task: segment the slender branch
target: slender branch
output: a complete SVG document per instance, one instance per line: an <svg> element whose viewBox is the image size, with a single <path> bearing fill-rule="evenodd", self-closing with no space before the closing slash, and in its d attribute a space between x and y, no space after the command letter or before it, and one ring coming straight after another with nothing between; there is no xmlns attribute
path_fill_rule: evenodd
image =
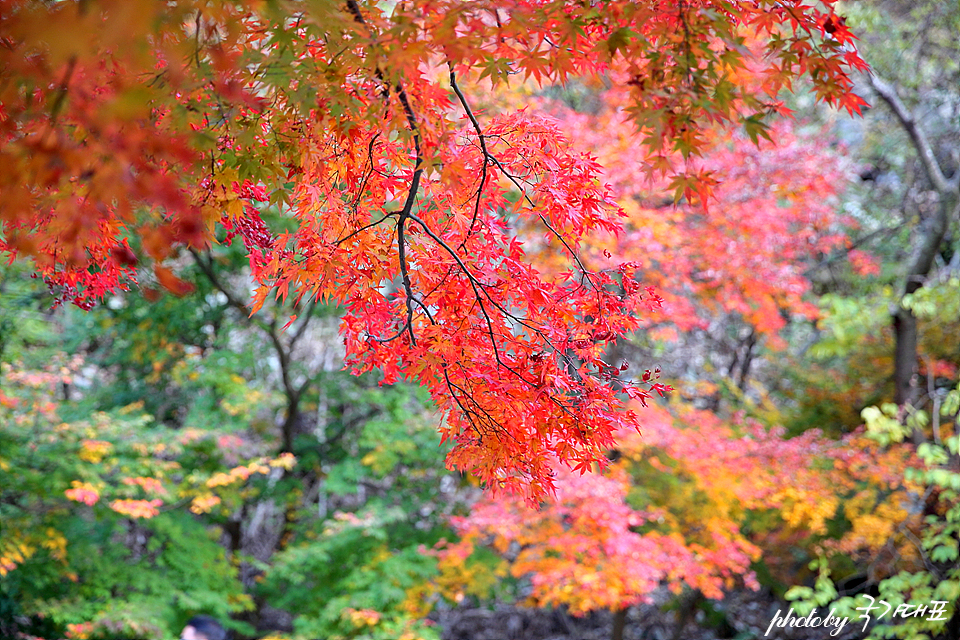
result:
<svg viewBox="0 0 960 640"><path fill-rule="evenodd" d="M213 286L221 293L225 296L229 305L242 312L243 316L260 328L265 331L269 331L268 325L255 316L251 316L249 306L234 294L219 278L212 266L212 257L209 263L205 262L202 258L201 254L194 248L188 246L188 250L201 270Z"/></svg>
<svg viewBox="0 0 960 640"><path fill-rule="evenodd" d="M510 371L526 383L532 386L537 386L534 382L527 380L523 375L504 363L501 359L492 321L482 300L485 294L481 292L482 287L478 287L479 281L469 270L466 265L458 255L417 216L411 214L410 219L418 223L433 240L452 256L467 277L479 305L487 326L487 331L498 365Z"/></svg>
<svg viewBox="0 0 960 640"><path fill-rule="evenodd" d="M202 17L202 11L198 10L196 14L194 27L195 31L194 36L194 50L193 55L196 66L199 70L201 66L200 53L201 47L200 40L200 36Z"/></svg>
<svg viewBox="0 0 960 640"><path fill-rule="evenodd" d="M311 318L316 309L317 305L316 301L312 300L309 304L306 314L301 320L301 324L291 338L289 344L291 351L296 344L302 337L305 333Z"/></svg>
<svg viewBox="0 0 960 640"><path fill-rule="evenodd" d="M882 237L887 236L902 229L905 223L903 223L890 227L884 227L873 231L850 242L849 245L839 250L835 253L809 266L804 272L804 276L809 278L812 274L820 269L825 268L847 257L849 252L869 243L878 237Z"/></svg>
<svg viewBox="0 0 960 640"><path fill-rule="evenodd" d="M430 237L454 259L470 283L487 325L487 332L493 348L496 361L498 365L515 376L526 384L534 388L538 388L538 384L534 381L529 380L521 373L501 360L493 325L482 299L486 297L494 307L506 316L513 318L514 316L493 300L480 281L473 275L458 254L428 227L420 218L411 213L410 219L419 224ZM542 331L522 321L523 326L529 328L539 336L570 366L575 366L568 356L559 349ZM551 394L550 398L552 402L564 411L569 413L568 409Z"/></svg>
<svg viewBox="0 0 960 640"><path fill-rule="evenodd" d="M372 336L368 337L375 342L382 344L388 343L394 341L408 331L409 324L405 322L398 332L392 336L388 338L379 338Z"/></svg>
<svg viewBox="0 0 960 640"><path fill-rule="evenodd" d="M398 338L408 331L412 331L412 316L408 316L404 324L396 334L388 338L378 338L370 335L370 339L381 344L390 342ZM422 309L432 325L436 325L436 321L429 309L419 298L415 296L411 298L408 298L408 302L411 300Z"/></svg>
<svg viewBox="0 0 960 640"><path fill-rule="evenodd" d="M49 126L48 130L51 134L56 126L59 115L65 101L68 90L69 84L76 66L77 59L76 55L72 55L69 60L63 77L58 88L57 93L51 106Z"/></svg>
<svg viewBox="0 0 960 640"><path fill-rule="evenodd" d="M288 400L288 404L295 405L299 403L300 396L306 385L301 386L299 389L294 386L290 373L290 366L291 362L289 350L284 348L277 329L277 320L272 318L268 325L268 329L267 334L277 354L281 371L281 378Z"/></svg>
<svg viewBox="0 0 960 640"><path fill-rule="evenodd" d="M418 136L416 136L417 144L417 168L414 174L411 186L408 192L408 196L400 215L397 227L397 235L400 271L402 283L406 294L407 326L412 344L416 346L416 341L413 326L413 302L416 298L413 292L408 270L406 254L405 225L407 218L411 216L412 207L419 184L422 169L419 168L421 160Z"/></svg>
<svg viewBox="0 0 960 640"><path fill-rule="evenodd" d="M542 213L537 215L543 223L560 241L569 252L584 276L589 280L592 286L594 284L590 272L581 261L578 255L557 230L553 228ZM509 172L496 157L490 156L491 160L501 171L520 191L523 197L534 209L536 206L532 199L528 196L524 187L519 183L518 179Z"/></svg>
<svg viewBox="0 0 960 640"><path fill-rule="evenodd" d="M358 234L368 229L375 227L379 225L389 218L397 215L398 212L393 212L386 214L378 220L363 226L355 230L346 236L335 241L334 244L338 246Z"/></svg>
<svg viewBox="0 0 960 640"><path fill-rule="evenodd" d="M498 422L477 400L475 394L452 382L447 369L448 365L443 363L443 373L446 384L454 400L464 415L468 418L473 429L477 431L480 439L485 435L491 434L500 441L505 434L518 443L516 436L501 428ZM468 409L461 400L461 396L472 405L476 409Z"/></svg>
<svg viewBox="0 0 960 640"><path fill-rule="evenodd" d="M582 274L593 284L591 277L593 275L587 269L573 248L569 245L567 241L548 221L544 215L538 213L538 216L542 223L552 232L568 251L574 259L580 269Z"/></svg>
<svg viewBox="0 0 960 640"><path fill-rule="evenodd" d="M941 193L960 190L960 171L952 181L947 179L937 161L932 148L925 134L918 125L913 115L903 103L894 87L875 74L866 74L873 89L881 99L888 104L897 119L907 132L918 154L926 172L935 189Z"/></svg>
<svg viewBox="0 0 960 640"><path fill-rule="evenodd" d="M290 353L293 343L286 349L281 341L275 318L267 322L250 315L248 306L244 303L220 280L212 266L212 257L210 264L203 260L201 255L194 248L188 248L201 270L213 286L225 296L228 304L242 312L245 319L259 328L267 335L277 354L281 372L282 383L290 406L296 406L299 402L301 396L307 385L303 384L298 387L294 384L290 374L290 366L291 362ZM309 320L309 313L303 324ZM307 376L307 383L311 379ZM297 334L302 334L300 329Z"/></svg>
<svg viewBox="0 0 960 640"><path fill-rule="evenodd" d="M354 18L357 23L369 31L370 30L365 20L358 4L355 0L347 0L346 5L348 10ZM375 65L374 72L376 77L380 84L380 90L381 96L385 99L389 98L390 93L388 84L385 80L379 65ZM371 33L371 39L375 41L375 39Z"/></svg>
<svg viewBox="0 0 960 640"><path fill-rule="evenodd" d="M450 83L459 101L478 136L483 162L479 184L475 200L473 216L463 241L460 245L461 250L471 234L479 216L482 194L486 184L490 155L487 148L486 140L481 127L468 104L465 97L456 81L455 72L448 61L450 69L449 77Z"/></svg>
<svg viewBox="0 0 960 640"><path fill-rule="evenodd" d="M559 348L537 327L512 313L494 300L486 289L487 285L474 276L458 254L417 216L411 215L411 219L419 224L432 239L445 251L452 257L471 284L477 300L489 324L489 317L483 305L483 298L487 299L491 305L506 317L535 333L543 339L545 343L564 359L568 364L572 364Z"/></svg>
<svg viewBox="0 0 960 640"><path fill-rule="evenodd" d="M405 302L407 311L406 326L412 344L417 345L413 325L413 305L417 302L425 311L427 307L414 296L406 258L405 222L411 213L418 192L423 169L423 159L420 134L417 119L403 85L398 81L394 88L413 136L415 151L415 166L409 190L402 209L398 212L397 237L401 278L406 296ZM346 0L347 8L358 24L370 31L356 0ZM389 97L389 86L380 67L376 64L374 72L385 92L385 97ZM376 42L375 35L371 32L371 39ZM370 148L371 154L373 141L371 141Z"/></svg>
<svg viewBox="0 0 960 640"><path fill-rule="evenodd" d="M358 207L364 191L371 175L375 172L375 168L373 158L373 152L374 144L382 133L378 131L371 139L368 145L367 163L369 164L369 169L366 171L362 181L357 191L357 195L352 206L355 217L358 211Z"/></svg>

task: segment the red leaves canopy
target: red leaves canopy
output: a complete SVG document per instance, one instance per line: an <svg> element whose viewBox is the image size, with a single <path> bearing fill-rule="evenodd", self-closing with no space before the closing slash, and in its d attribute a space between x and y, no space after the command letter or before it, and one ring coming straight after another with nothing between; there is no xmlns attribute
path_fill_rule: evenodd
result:
<svg viewBox="0 0 960 640"><path fill-rule="evenodd" d="M346 308L343 333L353 366L411 378L427 386L448 418L443 433L458 442L450 463L474 469L490 485L525 486L534 500L551 489L550 456L583 470L598 459L618 426L634 423L621 398L645 398L651 385L627 381L602 360L603 346L638 327L638 317L659 302L635 280L633 265L588 273L576 257L581 237L594 229L616 231L620 214L593 158L572 148L550 121L523 111L485 117L474 114L457 78L499 86L516 77L550 84L581 76L623 77L630 91L627 111L645 140L647 162L693 194L701 184L672 166L672 158L698 155L708 126L742 121L755 131L766 115L783 110L776 95L796 77L808 73L820 98L858 111L846 72L863 66L831 2L674 0L591 2L413 0L385 10L378 2L312 2L108 0L52 3L0 0L0 244L11 256L27 256L62 297L84 306L137 279L140 262L155 262L155 278L175 293L189 290L163 263L182 246L202 250L215 240L218 223L244 237L262 302L270 292L328 299ZM528 262L511 224L520 217L538 219L569 258L570 269L548 278ZM297 222L292 232L269 236L252 203L265 199Z"/></svg>

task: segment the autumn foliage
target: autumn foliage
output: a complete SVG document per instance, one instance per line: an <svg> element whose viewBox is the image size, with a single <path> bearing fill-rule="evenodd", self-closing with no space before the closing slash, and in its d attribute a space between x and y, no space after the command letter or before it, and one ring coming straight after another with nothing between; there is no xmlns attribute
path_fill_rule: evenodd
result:
<svg viewBox="0 0 960 640"><path fill-rule="evenodd" d="M427 640L463 635L456 619L495 609L572 628L613 622L613 636L658 634L651 618L684 637L688 620L728 638L757 627L734 602L829 608L855 620L867 593L912 606L960 598L958 295L956 128L947 116L957 103L956 6L934 1L694 0L311 0L0 0L0 254L0 548L0 637L171 638L196 612L217 615L237 637ZM947 620L880 620L871 637L959 637L960 615L951 603ZM911 23L871 36L886 10ZM854 78L875 106L853 93Z"/></svg>
<svg viewBox="0 0 960 640"><path fill-rule="evenodd" d="M618 459L605 473L582 476L557 469L557 494L533 513L518 496L482 499L467 516L453 520L461 541L439 546L442 572L436 584L452 600L468 591L469 584L455 577L473 575L466 563L478 547L489 546L505 559L512 576L530 579L529 605L566 607L576 616L602 609L615 611L646 602L663 586L678 594L687 589L717 600L737 586L759 589L753 563L763 558L765 569L788 581L797 573L789 551L818 540L823 553L874 556L887 545L902 558L916 558L904 531L916 531L920 523L901 508L913 487L903 482L904 469L918 466L907 450L882 451L860 433L840 443L826 439L815 431L788 440L779 428L770 429L741 415L725 422L715 414L675 404L671 409L651 407L644 411L643 438L633 433L620 434ZM852 526L840 539L828 537L828 523L847 517Z"/></svg>
<svg viewBox="0 0 960 640"><path fill-rule="evenodd" d="M226 233L242 236L259 289L253 308L270 295L312 298L343 304L348 360L358 371L380 368L388 380L404 376L426 386L448 418L443 435L457 442L450 463L473 470L490 486L526 486L532 500L552 490L549 470L554 458L582 471L601 458L619 426L637 423L622 398L644 399L659 389L650 377L614 377L602 354L606 345L635 329L661 301L637 282L632 264L587 268L579 258L582 237L596 230L618 232L623 214L595 159L565 137L551 120L524 110L487 115L472 112L469 94L479 83L499 88L515 77L543 84L608 74L625 86L624 110L641 135L645 170L669 179L680 195L709 199L711 170L696 163L714 126L743 124L752 137L764 134L766 116L784 111L778 92L806 74L820 98L856 113L863 102L852 93L848 71L864 67L830 1L816 7L790 2L416 2L384 8L377 3L125 2L4 3L0 4L3 78L0 112L3 248L12 256L28 257L61 298L85 306L133 282L185 294L191 287L175 275L179 250L203 251ZM567 268L547 277L530 264L507 222L512 218L540 221L566 256ZM291 225L271 232L258 217L260 203L278 205Z"/></svg>

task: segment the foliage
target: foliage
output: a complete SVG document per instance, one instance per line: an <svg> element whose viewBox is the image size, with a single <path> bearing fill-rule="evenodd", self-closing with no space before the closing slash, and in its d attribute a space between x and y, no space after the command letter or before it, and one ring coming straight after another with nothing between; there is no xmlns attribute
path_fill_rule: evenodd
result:
<svg viewBox="0 0 960 640"><path fill-rule="evenodd" d="M759 588L754 571L762 557L765 573L790 582L796 576L791 566L777 567L794 553L812 553L813 542L847 552L876 552L889 542L884 527L896 526L906 515L889 509L906 495L893 481L909 461L868 448L860 438L837 444L813 432L787 440L781 427L769 429L741 416L724 422L714 413L675 405L671 410L649 407L643 436L623 434L615 462L605 473L580 476L558 469L558 495L532 514L518 499L488 498L475 505L468 516L453 521L463 540L441 550L446 578L436 581L442 596L464 591L469 585L452 588L449 577L463 571L471 550L488 544L505 560L513 577L530 579L530 603L539 606L567 606L576 616L600 609L620 610L649 599L658 586L667 586L677 594L685 587L717 599L738 584ZM851 522L848 530L830 534L830 527L838 516ZM870 537L871 526L881 526L880 532Z"/></svg>
<svg viewBox="0 0 960 640"><path fill-rule="evenodd" d="M430 611L423 587L436 572L436 558L422 551L424 545L433 545L448 529L443 525L446 514L458 504L444 481L443 448L437 448L433 423L410 398L411 390L400 386L369 391L354 398L359 405L380 407L382 412L339 441L339 446L321 457L305 451L300 467L316 466L321 473L321 504L351 507L317 518L306 505L297 516L287 544L276 553L255 591L258 598L297 613L294 623L295 637L366 638L435 638L436 632L421 619Z"/></svg>
<svg viewBox="0 0 960 640"><path fill-rule="evenodd" d="M423 612L417 598L417 585L429 579L435 571L436 559L420 552L423 535L405 525L406 515L401 509L393 508L356 514L338 512L322 531L280 552L260 591L276 605L298 613L295 625L296 637L353 638L369 640L394 638L431 640L438 637L436 632L417 619Z"/></svg>
<svg viewBox="0 0 960 640"><path fill-rule="evenodd" d="M842 156L843 149L823 148L830 135L785 119L770 124L761 143L741 133L715 129L705 133L702 155L695 164L715 180L709 201L698 203L674 196L672 185L664 180L650 180L638 155L644 153L622 118L627 99L616 86L602 94L604 109L596 116L563 110L557 114L578 143L597 155L627 215L623 233L612 241L595 241L590 257L602 264L606 261L601 255L637 256L644 281L654 285L670 311L667 315L646 320L658 324L656 337L667 340L681 332L706 329L716 316L739 317L761 337L782 348L779 333L792 318L816 318L817 311L806 296L813 288L808 268L819 258L844 247L856 222L836 209L851 169ZM611 129L619 132L617 136L607 135Z"/></svg>
<svg viewBox="0 0 960 640"><path fill-rule="evenodd" d="M4 628L20 615L11 632L34 629L50 636L67 630L71 637L155 639L174 633L188 616L201 610L225 619L232 613L243 615L259 597L281 587L283 596L272 600L301 613L296 626L354 637L399 637L405 633L433 637L416 619L425 613L413 594L433 573L436 559L417 551L422 543L433 545L442 513L456 504L440 492L444 452L435 446L435 430L402 387L369 391L360 400L365 407L381 405L382 416L366 421L359 433L328 441L338 444L318 460L316 450L299 461L287 452L274 457L257 456L265 447L244 430L188 426L177 430L153 423L138 405L63 423L57 409L79 414L79 408L57 396L65 383L77 383L82 363L76 358L44 373L5 367L0 463L4 528L0 540L0 568L4 575L2 601L21 612L0 621ZM280 504L296 527L283 533L280 549L267 564L223 544L225 533L271 504ZM358 570L324 575L324 594L340 598L320 612L315 590L288 582L291 568L301 567L301 554L340 554L345 566L359 565ZM322 505L359 504L366 509L360 517L339 511L327 521L303 496L321 473ZM256 566L262 587L251 588L239 578ZM367 499L356 495L370 487L375 494ZM24 628L23 615L35 621ZM252 628L236 622L245 634ZM354 615L343 612L352 602Z"/></svg>
<svg viewBox="0 0 960 640"><path fill-rule="evenodd" d="M906 263L936 224L924 169L940 194L951 195L951 86L954 9L918 3L907 11L929 27L917 43L905 24L890 31L915 74L897 87L936 148L911 169L910 136L777 119L807 99L780 91L809 85L814 96L854 113L865 103L850 91L863 49L893 75L900 54L855 41L832 3L760 2L373 1L169 2L0 0L0 247L12 260L0 281L0 356L19 359L0 382L0 573L0 635L26 631L48 637L162 637L200 610L227 619L240 637L291 624L293 638L436 638L439 632L423 619L438 601L518 597L582 614L643 603L658 586L718 599L731 588L807 581L790 596L852 612L849 585L861 581L893 603L956 597L956 379L959 362L957 258L947 230L924 270ZM917 320L919 361L911 377L887 380L899 334L887 329L891 307ZM870 28L903 8L893 0L850 6L848 15ZM916 618L873 630L908 637L957 631ZM648 401L669 382L681 389L666 407ZM915 403L883 404L907 380ZM845 191L854 170L878 188ZM54 298L94 311L48 310ZM58 348L87 356L83 363L50 354ZM884 187L891 172L902 172L904 189ZM494 490L466 509L478 483Z"/></svg>
<svg viewBox="0 0 960 640"><path fill-rule="evenodd" d="M57 330L50 316L51 297L44 286L36 279L29 277L27 266L23 264L0 266L0 360L7 362L26 360L31 366L43 361L46 355L44 347L54 341Z"/></svg>
<svg viewBox="0 0 960 640"><path fill-rule="evenodd" d="M0 570L4 574L2 598L14 600L26 615L41 615L59 626L86 625L76 633L105 638L124 637L160 638L168 634L191 613L204 609L222 616L251 606L236 580L236 567L231 565L217 539L204 524L193 519L185 508L204 475L201 467L186 471L181 464L192 457L207 460L207 470L219 466L210 456L215 449L209 443L178 439L164 429L153 429L135 406L113 414L93 414L89 420L65 423L57 415L57 390L75 376L78 363L63 362L46 371L24 371L5 366L0 420L3 456L0 467L4 527L0 539Z"/></svg>
<svg viewBox="0 0 960 640"><path fill-rule="evenodd" d="M899 530L915 529L911 540L913 553L897 558L904 568L879 581L877 599L891 604L894 612L885 619L879 617L885 610L880 608L870 638L927 638L949 636L954 632L952 619L960 592L960 570L957 563L960 514L960 475L951 463L960 451L960 439L956 433L956 421L960 405L960 386L948 393L939 414L949 419L952 434L935 443L925 442L917 450L923 464L921 468L907 468L904 481L919 492L912 494L915 516L922 519L922 525L902 523ZM800 612L815 606L835 607L839 615L857 619L868 604L867 596L841 597L830 577L829 565L825 556L817 561L821 576L814 588L796 587L787 595L795 600ZM882 443L902 440L915 430L914 421L926 422L930 418L919 412L904 421L898 419L896 406L882 408L870 407L864 410L869 436ZM941 615L904 615L923 606L929 610L935 600L946 603Z"/></svg>
<svg viewBox="0 0 960 640"><path fill-rule="evenodd" d="M708 127L741 122L752 139L768 136L766 117L785 110L777 95L800 75L808 75L819 98L858 113L863 104L846 73L864 66L832 1L814 7L792 2L580 3L517 0L508 7L485 2L344 3L177 2L163 6L114 1L43 3L4 0L2 125L3 248L29 258L61 297L85 307L139 279L184 295L193 286L176 275L178 248L202 250L214 240L217 224L243 238L259 288L255 307L271 294L342 303L348 361L359 371L381 368L389 382L403 375L426 387L448 418L443 435L456 443L449 462L476 472L491 487L526 487L532 502L549 493L552 458L583 470L602 458L616 428L634 421L622 397L643 398L660 389L654 381L609 381L602 348L631 331L660 300L636 282L631 264L589 271L577 257L581 237L593 230L616 231L619 211L594 159L571 146L552 121L523 110L488 116L474 114L457 78L502 87L514 74L543 84L610 74L629 88L625 111L640 131L650 171L670 176L678 194L706 201L712 179L708 167L683 164L703 152ZM542 221L567 254L568 270L551 277L537 272L503 220L503 214ZM288 232L270 233L258 210L270 203L295 223Z"/></svg>

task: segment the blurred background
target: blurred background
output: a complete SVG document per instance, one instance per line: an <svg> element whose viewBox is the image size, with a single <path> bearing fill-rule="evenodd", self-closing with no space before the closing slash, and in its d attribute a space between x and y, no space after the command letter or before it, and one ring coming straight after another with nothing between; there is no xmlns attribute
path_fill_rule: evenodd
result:
<svg viewBox="0 0 960 640"><path fill-rule="evenodd" d="M831 609L856 620L866 595L909 607L947 601L946 614L881 619L872 632L882 637L960 637L958 556L960 465L956 432L960 373L960 9L955 1L866 0L842 8L874 75L858 77L858 91L871 105L859 119L818 106L800 83L786 101L795 114L765 130L715 133L702 162L720 180L709 208L674 201L672 188L643 176L637 140L623 118L624 92L614 78L549 87L525 86L480 98L483 110L524 103L555 118L574 144L598 157L626 215L623 235L589 239L583 259L598 268L613 260L634 260L642 284L655 287L666 303L632 339L615 344L607 361L634 371L656 370L675 392L640 412L643 433L623 433L606 469L585 477L558 469L558 496L535 512L511 496L487 496L471 477L448 469L436 429L442 419L419 388L345 371L336 306L269 302L252 317L246 305L254 290L245 251L239 242L180 255L176 275L194 289L178 298L142 275L142 290L112 296L88 312L65 304L21 264L0 266L0 636L156 640L173 637L192 614L214 614L239 638L463 639L506 638L761 638L776 609ZM513 221L543 272L559 268L537 225ZM278 209L264 204L260 216L276 232L286 224ZM865 637L861 623L851 623L841 637Z"/></svg>

